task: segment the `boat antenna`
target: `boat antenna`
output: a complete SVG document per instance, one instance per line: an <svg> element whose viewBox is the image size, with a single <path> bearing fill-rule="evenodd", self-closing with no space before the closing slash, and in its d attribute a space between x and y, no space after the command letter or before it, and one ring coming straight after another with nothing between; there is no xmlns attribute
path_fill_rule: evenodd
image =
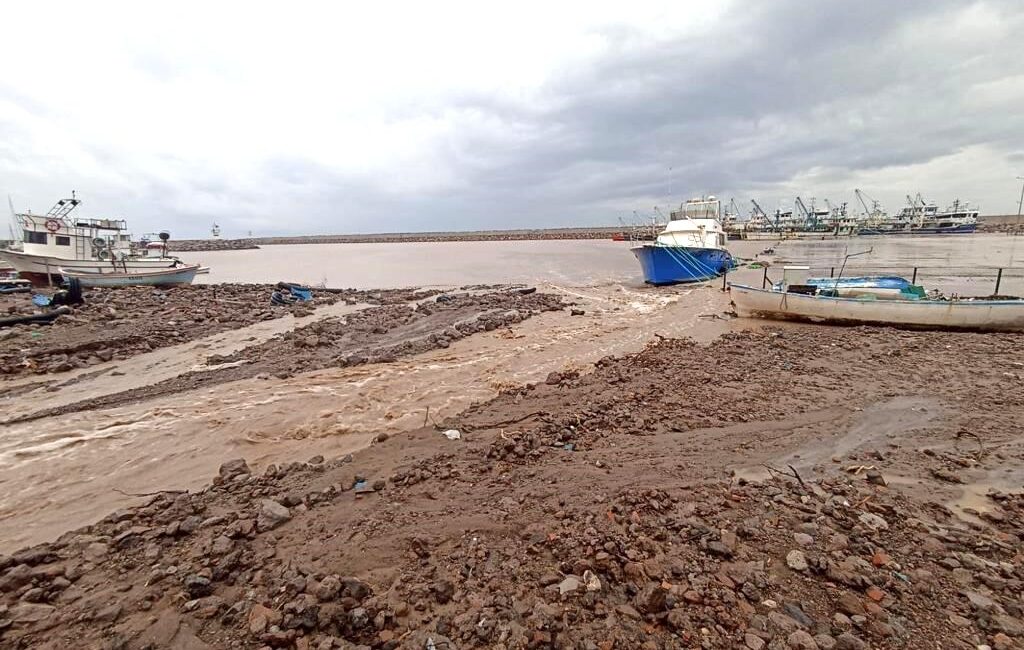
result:
<svg viewBox="0 0 1024 650"><path fill-rule="evenodd" d="M845 256L842 266L833 286L833 290L837 292L838 284L843 275L847 261L851 257L869 254L873 252L873 246L865 251L849 254Z"/></svg>
<svg viewBox="0 0 1024 650"><path fill-rule="evenodd" d="M10 194L8 194L8 202L11 215L9 222L9 229L12 246L15 239L15 225L14 225L17 221L17 214L14 205L13 200Z"/></svg>

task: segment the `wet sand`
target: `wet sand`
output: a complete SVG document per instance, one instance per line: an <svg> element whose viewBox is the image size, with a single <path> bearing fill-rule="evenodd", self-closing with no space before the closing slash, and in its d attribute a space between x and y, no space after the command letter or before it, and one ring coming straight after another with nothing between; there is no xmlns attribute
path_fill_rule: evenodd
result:
<svg viewBox="0 0 1024 650"><path fill-rule="evenodd" d="M639 345L632 329L587 331L584 317L550 311L502 332L468 337L411 365L391 364L392 377L349 377L322 371L281 383L286 399L355 381L364 399L383 389L369 423L393 413L391 435L367 426L323 448L324 434L358 404L328 400L323 411L290 423L283 411L261 411L278 419L274 455L256 446L210 447L190 459L206 471L190 494L156 494L68 535L0 560L0 591L11 622L3 638L14 647L56 648L99 643L113 634L129 647L327 647L422 648L428 639L458 647L685 647L702 638L708 647L1011 647L1023 633L1017 597L1024 518L1019 469L1024 458L1024 401L1015 387L1024 377L1019 336L797 326L748 330L714 318L721 335L703 342L668 337ZM652 334L722 297L715 289L697 287L659 311L631 294L591 296L588 307L641 305ZM477 379L481 370L516 380L491 400ZM425 399L455 398L425 427L416 412ZM238 382L238 408L265 408ZM222 421L249 421L218 396ZM246 458L219 466L210 456ZM184 416L185 403L161 405ZM441 435L449 427L460 431L459 441ZM596 359L602 351L639 351ZM578 342L595 344L588 358ZM568 364L561 350L577 353Z"/></svg>
<svg viewBox="0 0 1024 650"><path fill-rule="evenodd" d="M106 342L102 320L66 323L77 337L68 359L6 374L0 460L0 640L15 647L59 647L116 636L130 647L350 647L426 647L422 633L457 639L460 647L588 647L611 640L612 647L679 647L702 637L709 647L908 647L936 647L949 638L966 648L1024 635L1014 589L1024 577L1016 550L1024 539L1024 400L1022 337L814 326L733 319L720 281L662 289L630 283L546 281L531 294L509 286L424 291L344 293L304 311L203 331L198 322L148 350L126 347L108 361L83 359L91 335ZM0 341L9 357L52 350L31 336ZM763 269L741 268L730 279L759 285ZM358 590L320 589L333 575ZM217 468L237 457L246 459L245 471ZM978 608L965 587L996 605ZM451 427L462 437L452 442L439 433Z"/></svg>

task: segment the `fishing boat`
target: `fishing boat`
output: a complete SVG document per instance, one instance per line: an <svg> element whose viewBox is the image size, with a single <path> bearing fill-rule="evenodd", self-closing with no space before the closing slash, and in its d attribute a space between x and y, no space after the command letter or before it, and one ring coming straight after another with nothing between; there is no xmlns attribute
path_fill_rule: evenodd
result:
<svg viewBox="0 0 1024 650"><path fill-rule="evenodd" d="M881 235L923 235L946 234L970 234L976 232L979 210L957 199L946 209L941 212L936 204L926 202L919 193L913 198L907 195L908 204L894 217L871 220L859 229L857 234L862 236Z"/></svg>
<svg viewBox="0 0 1024 650"><path fill-rule="evenodd" d="M720 220L721 205L718 199L712 196L706 198L690 199L670 214L670 219L653 243L635 247L631 249L640 263L644 278L647 283L658 285L702 281L721 275L734 265L731 255L725 248L727 237Z"/></svg>
<svg viewBox="0 0 1024 650"><path fill-rule="evenodd" d="M836 297L818 294L762 289L730 283L729 290L736 313L741 317L792 320L842 325L878 325L917 329L932 329L978 331L1024 331L1024 300L954 299L881 300L873 299Z"/></svg>
<svg viewBox="0 0 1024 650"><path fill-rule="evenodd" d="M154 241L133 242L124 220L81 218L72 213L82 202L72 193L72 198L59 200L46 214L14 213L14 218L23 231L20 250L9 249L3 252L3 258L18 271L21 277L44 283L60 275L59 269L74 273L98 273L104 271L117 271L128 273L173 268L182 264L180 260L167 254L168 232L159 233L162 243Z"/></svg>
<svg viewBox="0 0 1024 650"><path fill-rule="evenodd" d="M200 265L194 264L165 269L159 269L123 272L118 272L105 270L100 272L84 272L70 271L62 268L58 270L65 280L77 279L81 286L91 288L100 287L107 288L142 285L166 287L191 284L196 276L201 270Z"/></svg>

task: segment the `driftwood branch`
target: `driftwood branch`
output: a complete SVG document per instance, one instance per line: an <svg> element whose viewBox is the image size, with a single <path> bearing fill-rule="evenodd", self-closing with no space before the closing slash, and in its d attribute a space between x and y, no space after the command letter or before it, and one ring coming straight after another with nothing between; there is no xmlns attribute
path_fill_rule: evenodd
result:
<svg viewBox="0 0 1024 650"><path fill-rule="evenodd" d="M128 497L143 497L156 496L164 494L183 494L187 492L187 490L162 490L153 492L133 493L125 492L117 488L112 488L113 491Z"/></svg>
<svg viewBox="0 0 1024 650"><path fill-rule="evenodd" d="M787 478L795 478L803 488L807 489L807 486L795 468L791 465L787 465L787 466L791 472L791 474L778 469L767 464L762 464L761 466L767 469L773 476L778 475Z"/></svg>
<svg viewBox="0 0 1024 650"><path fill-rule="evenodd" d="M548 414L544 411L536 411L527 414L520 417L508 420L491 423L473 425L473 429L492 429L519 423L530 418L535 416L542 417Z"/></svg>

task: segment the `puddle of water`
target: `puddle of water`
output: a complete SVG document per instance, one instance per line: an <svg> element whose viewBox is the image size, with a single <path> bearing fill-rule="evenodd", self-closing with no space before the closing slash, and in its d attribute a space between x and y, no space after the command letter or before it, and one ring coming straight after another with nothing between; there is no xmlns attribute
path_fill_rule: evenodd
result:
<svg viewBox="0 0 1024 650"><path fill-rule="evenodd" d="M795 438L801 442L784 453L766 461L768 465L782 469L792 466L802 473L818 465L830 465L834 457L843 457L863 447L881 445L890 440L899 440L908 432L927 425L942 414L942 407L937 399L921 397L899 397L872 405L847 417L829 417L819 422L809 420L806 424L789 423ZM753 481L763 481L770 477L770 472L762 465L747 465L734 469L734 477ZM810 433L802 433L797 430L810 428Z"/></svg>
<svg viewBox="0 0 1024 650"><path fill-rule="evenodd" d="M1016 468L998 474L991 472L980 480L969 483L961 486L961 493L959 497L944 504L964 521L976 524L989 525L977 515L999 510L997 503L988 497L989 492L1017 493L1021 492L1024 481L1024 469Z"/></svg>
<svg viewBox="0 0 1024 650"><path fill-rule="evenodd" d="M860 448L870 445L882 445L891 440L899 442L908 431L926 426L941 415L943 411L939 399L913 396L896 398L874 404L855 414L847 430L823 430L820 438L811 441L778 460L779 465L793 465L799 469L830 462L833 457L843 457Z"/></svg>

